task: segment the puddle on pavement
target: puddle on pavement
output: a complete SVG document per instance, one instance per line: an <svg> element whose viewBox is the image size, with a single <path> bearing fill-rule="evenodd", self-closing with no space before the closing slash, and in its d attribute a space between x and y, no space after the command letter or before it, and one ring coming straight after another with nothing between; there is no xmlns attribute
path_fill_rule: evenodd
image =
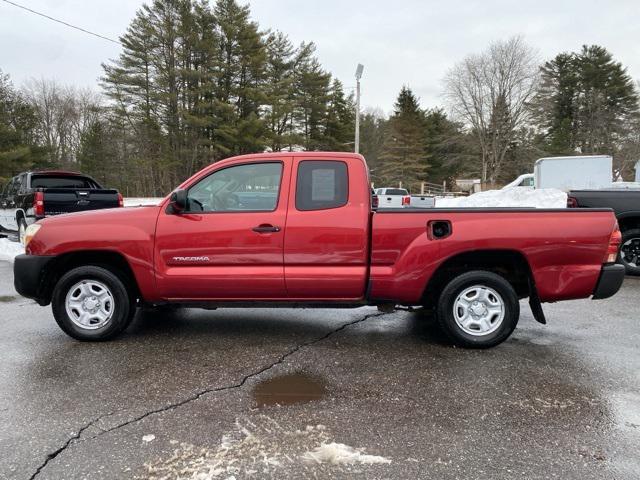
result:
<svg viewBox="0 0 640 480"><path fill-rule="evenodd" d="M258 407L262 407L272 405L287 405L307 402L319 399L325 394L326 390L324 382L317 377L301 372L273 377L258 384L252 391L252 395Z"/></svg>
<svg viewBox="0 0 640 480"><path fill-rule="evenodd" d="M17 298L17 296L4 295L0 295L0 302L4 302L6 303L11 302Z"/></svg>

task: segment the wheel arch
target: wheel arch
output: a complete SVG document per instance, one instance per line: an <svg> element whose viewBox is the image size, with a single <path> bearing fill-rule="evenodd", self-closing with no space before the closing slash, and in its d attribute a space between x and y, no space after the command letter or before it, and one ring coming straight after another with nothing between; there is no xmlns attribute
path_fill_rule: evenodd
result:
<svg viewBox="0 0 640 480"><path fill-rule="evenodd" d="M86 250L66 253L58 256L46 267L43 277L41 285L43 297L48 301L50 301L56 284L63 275L76 267L93 265L107 269L116 275L122 280L130 294L136 298L140 298L141 294L140 289L132 268L127 260L121 253L108 250Z"/></svg>
<svg viewBox="0 0 640 480"><path fill-rule="evenodd" d="M427 306L435 306L440 294L449 281L459 275L472 270L483 270L495 273L506 279L514 288L519 298L528 298L535 289L535 283L530 266L524 254L516 250L500 249L483 249L460 253L448 258L438 267L430 278L423 292L423 304Z"/></svg>
<svg viewBox="0 0 640 480"><path fill-rule="evenodd" d="M624 233L625 230L640 228L640 211L627 212L618 216L618 223L621 230Z"/></svg>

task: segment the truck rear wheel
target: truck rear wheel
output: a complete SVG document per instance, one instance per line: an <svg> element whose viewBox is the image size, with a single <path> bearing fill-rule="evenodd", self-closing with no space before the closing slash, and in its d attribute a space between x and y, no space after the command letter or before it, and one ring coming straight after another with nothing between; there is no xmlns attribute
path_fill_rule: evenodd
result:
<svg viewBox="0 0 640 480"><path fill-rule="evenodd" d="M625 266L626 272L629 275L640 276L640 229L630 229L622 232L622 238L618 261Z"/></svg>
<svg viewBox="0 0 640 480"><path fill-rule="evenodd" d="M135 301L128 293L125 284L120 277L113 272L104 268L96 266L82 266L69 271L59 280L54 290L52 298L52 310L57 323L63 331L73 338L83 341L102 341L112 339L124 330L130 323L135 313Z"/></svg>
<svg viewBox="0 0 640 480"><path fill-rule="evenodd" d="M437 314L438 321L442 329L456 345L469 348L488 348L498 345L509 337L515 328L519 319L519 304L517 294L509 282L501 276L491 272L478 270L465 273L458 276L449 282L443 290L438 303Z"/></svg>

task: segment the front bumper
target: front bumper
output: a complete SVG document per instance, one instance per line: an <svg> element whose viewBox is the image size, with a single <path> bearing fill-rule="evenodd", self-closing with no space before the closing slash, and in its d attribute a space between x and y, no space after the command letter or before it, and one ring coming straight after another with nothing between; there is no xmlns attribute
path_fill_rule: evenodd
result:
<svg viewBox="0 0 640 480"><path fill-rule="evenodd" d="M22 254L16 257L14 263L14 285L17 292L22 296L36 300L39 304L44 305L49 303L50 299L46 293L45 282L46 277L45 273L47 265L56 257L52 256L38 256Z"/></svg>
<svg viewBox="0 0 640 480"><path fill-rule="evenodd" d="M598 281L594 290L592 299L604 299L613 296L620 288L623 282L625 275L625 268L623 265L615 264L603 265Z"/></svg>

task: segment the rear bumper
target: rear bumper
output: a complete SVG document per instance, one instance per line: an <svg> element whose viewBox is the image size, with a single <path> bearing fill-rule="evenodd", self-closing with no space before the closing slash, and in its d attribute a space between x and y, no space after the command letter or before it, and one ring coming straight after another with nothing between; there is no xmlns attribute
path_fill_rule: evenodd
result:
<svg viewBox="0 0 640 480"><path fill-rule="evenodd" d="M620 288L623 282L625 275L625 269L624 265L614 264L603 266L598 281L594 290L592 299L604 299L613 296Z"/></svg>
<svg viewBox="0 0 640 480"><path fill-rule="evenodd" d="M46 266L56 257L52 256L38 256L21 254L17 256L14 263L14 285L17 292L22 296L36 300L39 304L44 305L50 303L50 298L46 298L45 287L44 283Z"/></svg>

